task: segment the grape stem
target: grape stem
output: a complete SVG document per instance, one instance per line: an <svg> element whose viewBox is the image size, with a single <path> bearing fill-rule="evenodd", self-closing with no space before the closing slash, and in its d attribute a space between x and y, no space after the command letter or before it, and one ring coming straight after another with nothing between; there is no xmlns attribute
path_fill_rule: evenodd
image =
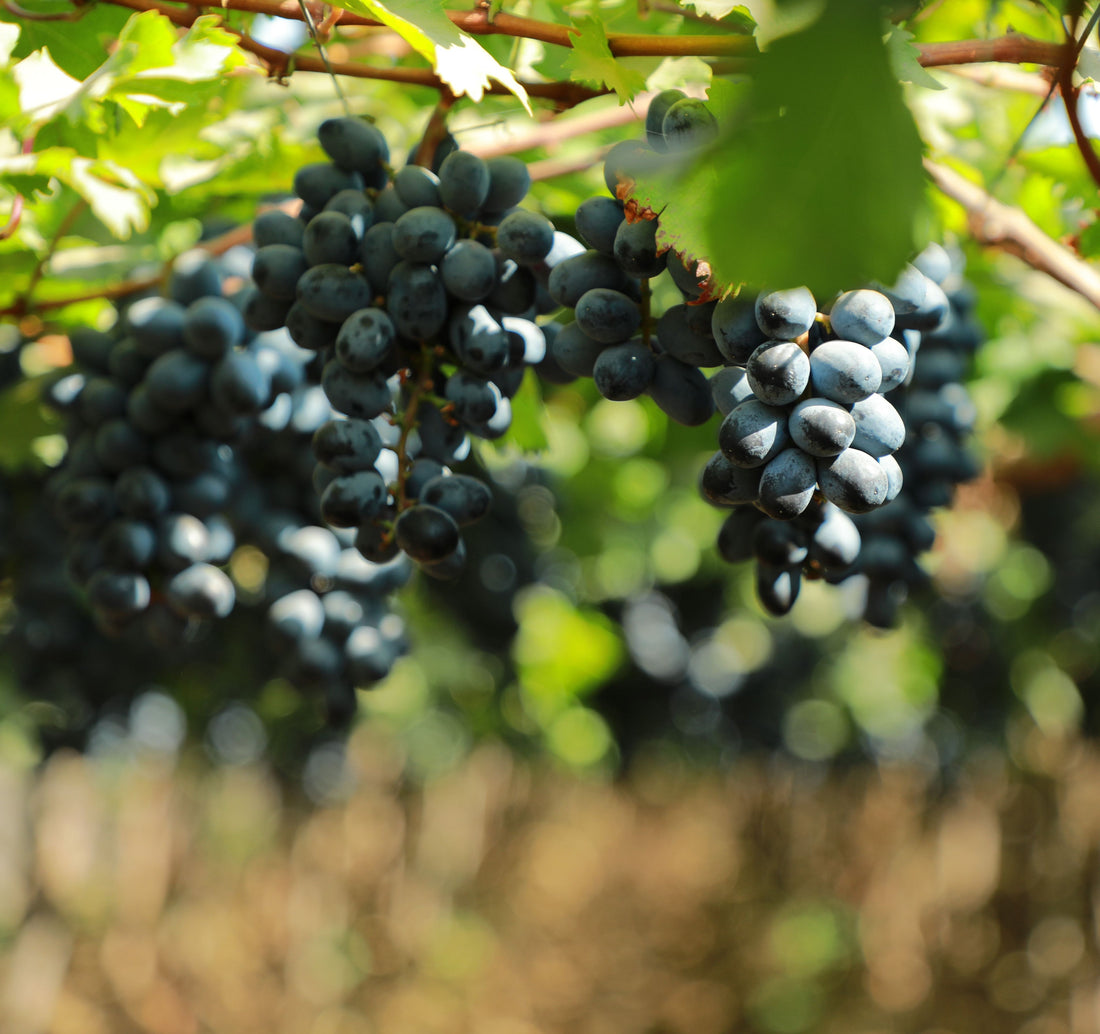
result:
<svg viewBox="0 0 1100 1034"><path fill-rule="evenodd" d="M406 494L406 483L411 464L407 451L409 437L416 425L419 406L424 395L432 386L431 371L434 358L434 348L429 345L422 345L418 364L409 371L413 375L409 380L411 384L401 424L400 436L395 448L398 459L398 471L395 495L397 514L403 512L409 504Z"/></svg>
<svg viewBox="0 0 1100 1034"><path fill-rule="evenodd" d="M963 207L968 215L969 229L974 239L980 243L998 248L1016 256L1033 268L1045 273L1083 297L1095 307L1100 310L1100 273L1068 248L1053 240L1022 211L998 202L981 187L947 166L925 159L924 167L940 191Z"/></svg>
<svg viewBox="0 0 1100 1034"><path fill-rule="evenodd" d="M920 65L931 67L985 63L1038 64L1061 68L1066 60L1067 45L1034 39L1021 33L1010 33L995 39L974 39L917 45ZM680 35L607 33L608 46L613 56L720 56L749 57L757 52L753 37L736 33L717 35ZM472 35L501 35L534 40L571 49L575 28L501 12L491 18L487 9L480 7L473 10L444 12L456 27ZM102 0L134 9L159 11L179 24L190 24L202 9L232 10L300 20L304 17L296 0L190 0L186 7L148 0ZM340 24L385 28L378 20L344 11ZM400 72L408 69L370 69L360 65L347 65L348 70L334 64L337 73L352 75L383 71ZM258 44L239 32L243 47L260 56ZM318 70L307 66L300 57L295 59L295 66L302 70ZM431 81L417 80L426 85L437 85L433 75ZM1075 43L1070 39L1068 50L1072 53ZM499 84L495 92L509 92Z"/></svg>

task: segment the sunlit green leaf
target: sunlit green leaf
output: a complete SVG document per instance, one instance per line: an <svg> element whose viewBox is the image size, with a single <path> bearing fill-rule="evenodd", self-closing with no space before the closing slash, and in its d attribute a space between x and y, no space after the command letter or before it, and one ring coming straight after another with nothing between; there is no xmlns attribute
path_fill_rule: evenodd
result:
<svg viewBox="0 0 1100 1034"><path fill-rule="evenodd" d="M833 2L814 26L776 41L760 58L742 104L715 144L680 164L639 175L633 197L662 213L661 230L663 241L694 256L708 259L719 283L807 284L824 293L873 278L889 281L914 250L916 222L925 205L920 139L889 64L876 13L856 6Z"/></svg>
<svg viewBox="0 0 1100 1034"><path fill-rule="evenodd" d="M343 0L335 5L377 19L395 31L432 65L439 76L457 95L469 95L474 102L480 101L491 80L499 82L515 95L530 113L531 107L525 90L510 70L500 64L470 36L461 32L447 16L443 4L437 0L406 0L400 4L400 15L378 0Z"/></svg>
<svg viewBox="0 0 1100 1034"><path fill-rule="evenodd" d="M621 104L628 102L637 93L645 89L645 78L635 70L626 67L612 55L602 23L592 15L572 21L577 33L572 36L572 48L568 56L567 65L572 80L610 88L615 91Z"/></svg>
<svg viewBox="0 0 1100 1034"><path fill-rule="evenodd" d="M901 81L929 89L942 90L947 87L927 72L919 62L919 52L912 42L914 35L905 29L895 26L888 35L886 42L892 68L896 77Z"/></svg>

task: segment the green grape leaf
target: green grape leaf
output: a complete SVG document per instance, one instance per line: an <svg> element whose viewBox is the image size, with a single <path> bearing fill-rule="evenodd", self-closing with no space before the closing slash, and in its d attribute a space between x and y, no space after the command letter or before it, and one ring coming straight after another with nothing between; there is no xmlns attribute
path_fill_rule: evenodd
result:
<svg viewBox="0 0 1100 1034"><path fill-rule="evenodd" d="M47 190L52 178L68 186L87 202L93 214L118 238L125 239L135 230L140 232L148 228L151 209L156 199L155 193L128 170L114 162L78 156L72 148L52 147L42 151L0 159L0 183L24 194Z"/></svg>
<svg viewBox="0 0 1100 1034"><path fill-rule="evenodd" d="M572 37L572 49L566 57L566 66L573 81L604 86L614 90L621 104L625 104L646 87L645 78L638 72L625 66L612 55L603 25L598 19L592 16L573 19L573 27L578 33Z"/></svg>
<svg viewBox="0 0 1100 1034"><path fill-rule="evenodd" d="M744 5L728 0L681 0L680 6L693 8L697 14L724 21L727 27L737 30L751 32L756 23L748 8Z"/></svg>
<svg viewBox="0 0 1100 1034"><path fill-rule="evenodd" d="M702 151L668 162L651 162L637 173L628 195L642 206L662 213L659 241L710 264L719 284L806 284L821 294L876 279L889 283L916 248L916 230L926 204L921 142L889 62L874 9L834 1L814 24L775 41L755 62L754 75L717 141Z"/></svg>
<svg viewBox="0 0 1100 1034"><path fill-rule="evenodd" d="M84 6L82 16L75 22L26 20L0 6L0 21L17 23L21 31L19 41L12 53L15 58L22 58L43 48L48 49L53 59L65 73L79 80L87 78L108 57L105 41L116 38L132 13L127 9L109 4L96 4ZM41 3L36 0L26 0L21 6L37 11L68 12L74 10L70 4Z"/></svg>
<svg viewBox="0 0 1100 1034"><path fill-rule="evenodd" d="M527 93L511 71L500 64L469 35L460 31L449 19L441 0L402 0L400 15L378 0L337 0L335 6L379 20L398 34L423 57L430 62L441 79L458 95L468 95L475 103L480 101L491 79L500 82L519 99L530 115L531 109Z"/></svg>
<svg viewBox="0 0 1100 1034"><path fill-rule="evenodd" d="M930 89L941 90L947 87L929 74L919 62L919 51L913 44L914 34L905 29L895 26L886 38L886 44L892 68L896 77L902 82Z"/></svg>

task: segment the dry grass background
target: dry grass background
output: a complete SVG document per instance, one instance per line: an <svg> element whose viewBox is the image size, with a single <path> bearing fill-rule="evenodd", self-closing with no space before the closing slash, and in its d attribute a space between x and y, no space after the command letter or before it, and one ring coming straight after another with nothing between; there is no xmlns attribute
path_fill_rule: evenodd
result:
<svg viewBox="0 0 1100 1034"><path fill-rule="evenodd" d="M319 809L288 801L262 767L213 769L152 758L105 762L58 754L38 773L3 772L0 781L0 1029L7 1034L730 1034L742 1031L839 1034L1085 1034L1100 1030L1099 894L1100 752L1080 744L1030 738L1022 766L993 753L974 759L953 788L936 793L916 768L863 768L827 774L774 762L741 762L726 773L697 773L655 761L612 785L520 763L500 748L480 747L456 770L421 787L406 785L401 750L365 729L351 742L355 786L341 802Z"/></svg>

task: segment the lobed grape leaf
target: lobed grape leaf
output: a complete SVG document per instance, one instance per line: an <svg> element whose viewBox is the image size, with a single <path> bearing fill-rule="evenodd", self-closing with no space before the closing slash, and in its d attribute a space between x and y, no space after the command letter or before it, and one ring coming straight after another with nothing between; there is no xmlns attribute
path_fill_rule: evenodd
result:
<svg viewBox="0 0 1100 1034"><path fill-rule="evenodd" d="M825 293L877 278L889 282L916 248L916 229L926 202L921 142L891 67L875 10L834 0L813 25L777 40L759 57L738 108L713 145L679 163L639 171L630 195L642 206L662 212L659 241L711 264L717 283L804 284Z"/></svg>
<svg viewBox="0 0 1100 1034"><path fill-rule="evenodd" d="M894 73L899 81L930 89L941 90L947 88L925 70L919 62L919 51L913 44L914 34L905 29L895 25L885 40Z"/></svg>
<svg viewBox="0 0 1100 1034"><path fill-rule="evenodd" d="M693 8L697 14L724 21L729 28L751 32L756 22L748 7L733 0L681 0L680 6Z"/></svg>
<svg viewBox="0 0 1100 1034"><path fill-rule="evenodd" d="M571 80L601 86L605 85L616 93L620 104L625 104L646 87L645 78L638 72L625 66L612 55L605 30L600 20L592 16L573 19L574 34L571 39L572 47L564 61Z"/></svg>
<svg viewBox="0 0 1100 1034"><path fill-rule="evenodd" d="M491 79L498 81L518 98L530 115L531 109L526 91L510 70L500 64L469 35L460 31L448 18L442 0L402 0L400 15L378 0L335 0L335 6L379 20L398 34L423 57L430 62L438 75L456 94L469 96L475 103L480 101Z"/></svg>
<svg viewBox="0 0 1100 1034"><path fill-rule="evenodd" d="M21 34L12 56L19 59L43 48L48 49L53 59L65 73L79 80L87 78L104 60L108 53L105 41L115 39L132 13L125 8L108 4L90 4L81 8L81 17L76 21L41 21L24 18L0 5L0 22L15 22L20 26ZM21 6L37 12L72 12L72 4L39 3L34 0L27 0Z"/></svg>

